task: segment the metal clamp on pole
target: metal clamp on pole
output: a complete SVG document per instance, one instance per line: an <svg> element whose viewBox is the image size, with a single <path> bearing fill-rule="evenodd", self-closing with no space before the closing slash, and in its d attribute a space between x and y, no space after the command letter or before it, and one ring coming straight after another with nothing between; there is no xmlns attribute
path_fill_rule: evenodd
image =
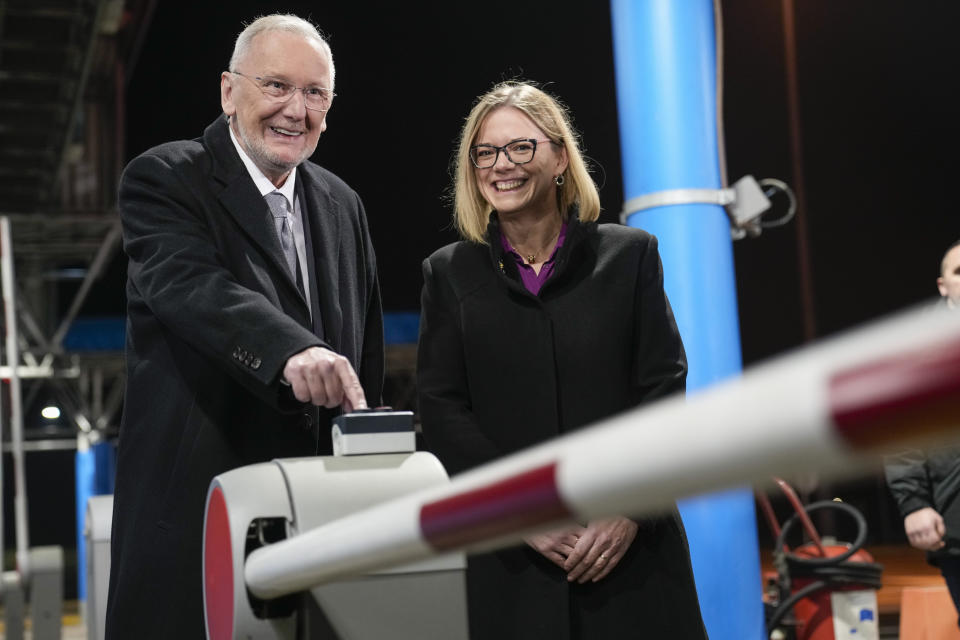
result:
<svg viewBox="0 0 960 640"><path fill-rule="evenodd" d="M760 235L762 229L785 225L794 216L796 209L796 200L792 191L786 183L775 179L764 179L758 182L750 174L735 182L731 188L719 189L681 188L654 192L630 199L625 203L620 218L621 223L626 224L629 216L647 209L663 206L694 204L709 204L723 206L730 221L732 238L736 240L749 236L754 237ZM764 221L760 218L772 207L770 198L780 191L788 198L788 211L776 220Z"/></svg>

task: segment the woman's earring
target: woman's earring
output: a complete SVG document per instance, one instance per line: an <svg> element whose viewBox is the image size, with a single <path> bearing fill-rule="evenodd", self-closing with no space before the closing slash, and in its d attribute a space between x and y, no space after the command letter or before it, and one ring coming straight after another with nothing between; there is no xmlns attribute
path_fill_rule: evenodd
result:
<svg viewBox="0 0 960 640"><path fill-rule="evenodd" d="M561 186L564 184L565 180L563 174L562 174L555 176L555 182L557 186Z"/></svg>

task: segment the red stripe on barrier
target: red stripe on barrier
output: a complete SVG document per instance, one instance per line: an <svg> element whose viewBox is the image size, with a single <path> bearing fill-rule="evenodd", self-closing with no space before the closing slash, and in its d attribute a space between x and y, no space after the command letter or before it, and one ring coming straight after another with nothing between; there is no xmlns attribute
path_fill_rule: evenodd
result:
<svg viewBox="0 0 960 640"><path fill-rule="evenodd" d="M906 429L915 434L942 431L960 426L960 340L954 339L937 346L908 353L835 374L829 381L829 408L838 432L844 439L856 446L875 446L891 440L902 439Z"/></svg>
<svg viewBox="0 0 960 640"><path fill-rule="evenodd" d="M207 629L207 637L211 640L232 640L233 634L234 579L232 550L229 519L223 492L218 485L213 491L209 499L206 516L204 536L204 582L205 618Z"/></svg>
<svg viewBox="0 0 960 640"><path fill-rule="evenodd" d="M420 511L420 523L422 535L428 544L438 551L496 537L571 516L559 493L556 484L556 463L551 463L478 489L423 505Z"/></svg>

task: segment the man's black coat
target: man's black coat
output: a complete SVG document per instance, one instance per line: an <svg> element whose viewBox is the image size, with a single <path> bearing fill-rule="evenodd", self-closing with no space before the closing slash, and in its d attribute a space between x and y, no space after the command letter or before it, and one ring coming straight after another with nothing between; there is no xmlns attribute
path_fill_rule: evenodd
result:
<svg viewBox="0 0 960 640"><path fill-rule="evenodd" d="M225 470L270 459L330 452L329 412L298 403L280 379L287 358L309 346L322 345L349 358L372 405L380 400L383 375L383 329L375 259L361 201L355 192L333 174L307 161L297 168L297 191L312 240L313 260L306 260L323 324L323 337L315 336L308 306L289 274L266 202L255 186L230 139L227 122L222 117L208 127L201 139L164 144L131 161L121 181L119 204L128 269L127 386L118 453L107 635L112 640L139 638L203 638L201 566L201 543L205 498L210 479Z"/></svg>
<svg viewBox="0 0 960 640"><path fill-rule="evenodd" d="M934 509L943 517L946 531L944 548L934 552L928 552L928 559L935 565L944 557L960 558L960 449L952 447L928 450L909 449L887 457L885 461L885 472L888 486L903 518L916 511L928 507Z"/></svg>

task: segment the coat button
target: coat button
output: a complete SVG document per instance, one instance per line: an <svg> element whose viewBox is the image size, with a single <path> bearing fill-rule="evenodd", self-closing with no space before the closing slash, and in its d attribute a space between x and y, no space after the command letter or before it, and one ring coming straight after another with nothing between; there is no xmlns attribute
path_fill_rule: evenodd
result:
<svg viewBox="0 0 960 640"><path fill-rule="evenodd" d="M312 415L308 413L304 413L302 419L302 426L305 431L311 430L313 422Z"/></svg>
<svg viewBox="0 0 960 640"><path fill-rule="evenodd" d="M259 358L254 358L254 359L250 365L252 369L257 370L259 369L262 363L261 359Z"/></svg>

